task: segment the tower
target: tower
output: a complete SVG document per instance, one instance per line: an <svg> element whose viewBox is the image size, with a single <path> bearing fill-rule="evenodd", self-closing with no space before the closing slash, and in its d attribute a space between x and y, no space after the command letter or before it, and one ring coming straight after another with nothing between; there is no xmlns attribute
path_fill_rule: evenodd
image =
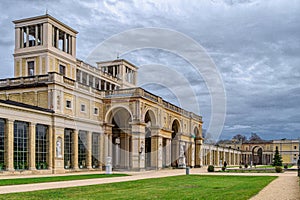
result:
<svg viewBox="0 0 300 200"><path fill-rule="evenodd" d="M41 16L12 21L15 25L15 39L14 62L14 76L17 77L43 75L52 72L58 73L71 79L75 80L76 74L76 35L78 32L56 19L50 15L46 14Z"/></svg>

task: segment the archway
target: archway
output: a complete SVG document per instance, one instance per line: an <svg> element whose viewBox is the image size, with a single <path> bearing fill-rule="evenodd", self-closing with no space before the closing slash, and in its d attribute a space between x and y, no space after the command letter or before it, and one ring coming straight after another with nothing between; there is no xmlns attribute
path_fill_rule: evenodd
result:
<svg viewBox="0 0 300 200"><path fill-rule="evenodd" d="M111 112L111 116L110 123L113 124L112 133L112 164L114 169L127 169L131 168L130 163L131 165L131 154L132 150L131 139L131 127L130 123L132 120L131 115L128 110L122 107L114 108Z"/></svg>
<svg viewBox="0 0 300 200"><path fill-rule="evenodd" d="M262 162L263 152L262 147L258 146L257 146L253 148L252 151L252 157L253 161L252 159L254 165L260 165L264 164Z"/></svg>
<svg viewBox="0 0 300 200"><path fill-rule="evenodd" d="M146 124L145 131L145 167L148 168L152 167L152 161L151 163L152 155L151 157L152 151L152 137L151 128L155 123L155 116L153 112L154 111L148 110L145 115L145 119L144 120Z"/></svg>
<svg viewBox="0 0 300 200"><path fill-rule="evenodd" d="M179 121L175 119L172 124L172 132L171 149L171 166L174 167L178 167L179 150L179 145L178 134L180 129L180 125Z"/></svg>
<svg viewBox="0 0 300 200"><path fill-rule="evenodd" d="M194 164L194 166L200 166L200 157L199 159L200 153L200 148L197 143L197 138L201 137L200 136L199 129L196 127L195 127L193 132L193 136L192 136L194 140L194 150L191 156L193 157L191 159L195 161Z"/></svg>

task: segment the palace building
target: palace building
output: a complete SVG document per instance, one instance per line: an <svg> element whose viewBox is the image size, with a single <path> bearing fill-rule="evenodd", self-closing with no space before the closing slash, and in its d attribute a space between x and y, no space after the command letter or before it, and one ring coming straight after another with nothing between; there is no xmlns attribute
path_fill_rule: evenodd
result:
<svg viewBox="0 0 300 200"><path fill-rule="evenodd" d="M0 174L16 174L25 173L29 174L60 173L79 171L102 170L107 164L111 164L114 170L136 170L159 169L166 167L196 167L202 165L201 150L202 140L202 117L178 107L147 91L136 86L138 67L123 59L97 63L95 67L76 59L76 39L77 31L48 14L14 21L15 29L14 71L14 78L0 79Z"/></svg>

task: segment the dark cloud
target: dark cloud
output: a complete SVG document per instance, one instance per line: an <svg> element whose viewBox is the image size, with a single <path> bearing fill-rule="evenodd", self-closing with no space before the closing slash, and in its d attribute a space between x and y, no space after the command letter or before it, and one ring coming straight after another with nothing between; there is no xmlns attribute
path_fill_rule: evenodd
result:
<svg viewBox="0 0 300 200"><path fill-rule="evenodd" d="M180 0L164 1L117 1L113 0L105 1L16 1L0 1L0 9L1 13L0 20L1 27L0 32L0 78L13 77L13 64L14 30L12 20L44 14L47 9L50 14L79 31L77 42L77 57L83 60L104 40L114 35L132 28L151 27L167 28L178 31L190 37L203 46L216 64L224 82L227 99L227 116L222 136L224 138L229 138L238 133L247 134L254 132L258 133L262 138L294 138L299 136L300 128L299 116L300 110L300 90L300 60L299 56L300 48L300 25L300 5L298 1L272 0L261 1L257 0L226 0L194 1L185 2ZM158 64L169 67L173 71L180 74L189 84L194 91L200 107L200 114L203 115L205 129L209 126L211 107L211 99L206 85L201 76L185 59L171 53L153 49L148 49L128 53L122 56L139 66L151 64ZM154 93L160 94L178 104L171 88L165 88L161 86L148 85L147 89ZM174 81L169 83L176 90L179 86ZM176 44L180 47L189 50L184 44Z"/></svg>

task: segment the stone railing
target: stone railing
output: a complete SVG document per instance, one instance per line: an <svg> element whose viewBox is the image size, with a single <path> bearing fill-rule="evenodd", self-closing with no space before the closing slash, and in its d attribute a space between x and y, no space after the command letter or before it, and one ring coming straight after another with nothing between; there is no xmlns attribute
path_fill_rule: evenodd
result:
<svg viewBox="0 0 300 200"><path fill-rule="evenodd" d="M50 81L50 77L47 73L47 75L27 76L29 77L10 78L6 79L0 79L0 87L18 86L19 85L27 85L39 83L45 83L49 81Z"/></svg>
<svg viewBox="0 0 300 200"><path fill-rule="evenodd" d="M80 60L77 60L77 66L79 66L90 71L95 72L93 73L97 74L101 76L103 76L110 79L114 81L118 81L121 80L117 77L115 77L110 74L106 72L104 72L100 69L84 62Z"/></svg>
<svg viewBox="0 0 300 200"><path fill-rule="evenodd" d="M106 98L123 97L142 97L155 102L158 103L160 103L161 101L160 100L161 98L155 95L154 95L147 91L141 88L129 88L131 89L126 89L110 91L105 91L105 96ZM162 102L163 107L170 110L178 113L184 116L193 118L194 119L198 121L202 121L202 117L191 112L185 110L166 101L162 100Z"/></svg>
<svg viewBox="0 0 300 200"><path fill-rule="evenodd" d="M63 79L64 83L68 85L73 86L75 85L75 81L69 78L65 77L63 77Z"/></svg>

